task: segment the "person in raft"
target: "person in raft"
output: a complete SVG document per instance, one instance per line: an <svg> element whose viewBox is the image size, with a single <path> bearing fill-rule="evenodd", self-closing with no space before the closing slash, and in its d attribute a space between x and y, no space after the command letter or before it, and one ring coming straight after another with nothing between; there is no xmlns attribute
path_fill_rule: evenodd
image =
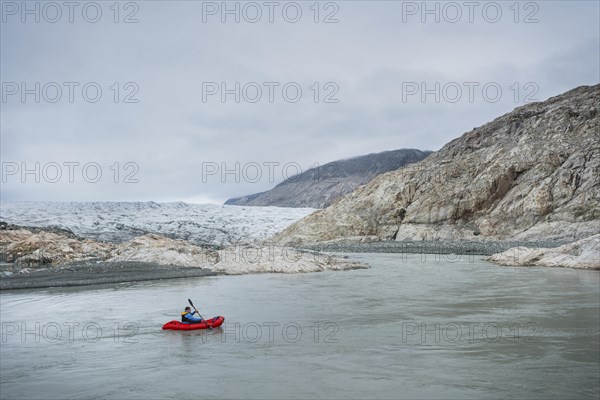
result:
<svg viewBox="0 0 600 400"><path fill-rule="evenodd" d="M203 319L199 316L194 316L194 314L197 314L197 311L191 311L191 308L188 306L189 307L185 307L185 311L181 313L181 322L186 323L198 323L203 322Z"/></svg>

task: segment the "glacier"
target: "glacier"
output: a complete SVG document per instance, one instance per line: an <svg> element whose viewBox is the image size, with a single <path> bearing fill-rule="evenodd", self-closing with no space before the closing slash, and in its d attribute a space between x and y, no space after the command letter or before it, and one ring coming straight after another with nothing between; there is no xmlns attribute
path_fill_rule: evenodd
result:
<svg viewBox="0 0 600 400"><path fill-rule="evenodd" d="M200 246L222 247L235 244L254 244L266 239L316 210L311 208L250 207L178 202L167 203L147 202L39 202L19 201L0 203L0 220L11 224L46 228L53 227L68 229L80 237L108 242L123 242L144 234L156 234L175 239L183 239Z"/></svg>

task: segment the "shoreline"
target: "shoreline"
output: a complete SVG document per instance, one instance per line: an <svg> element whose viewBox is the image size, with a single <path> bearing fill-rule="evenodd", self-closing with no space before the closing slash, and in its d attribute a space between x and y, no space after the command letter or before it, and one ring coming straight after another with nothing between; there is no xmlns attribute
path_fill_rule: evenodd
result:
<svg viewBox="0 0 600 400"><path fill-rule="evenodd" d="M31 272L25 273L15 273L9 276L1 275L0 280L0 291L26 289L35 289L55 287L85 286L103 284L109 284L170 279L223 275L220 273L201 268L162 265L154 263L138 262L131 261L127 262L110 262L84 261L75 263L45 268L30 268Z"/></svg>
<svg viewBox="0 0 600 400"><path fill-rule="evenodd" d="M341 253L394 253L423 254L446 254L490 256L516 247L525 247L533 249L545 249L556 248L569 242L559 241L511 241L507 240L489 241L485 240L477 241L463 241L437 240L435 241L388 241L366 242L335 242L307 245L300 245L296 247L300 250L304 250Z"/></svg>
<svg viewBox="0 0 600 400"><path fill-rule="evenodd" d="M37 268L27 268L27 273L14 272L5 270L0 276L0 291L8 290L33 289L56 287L83 286L169 279L227 275L223 272L216 272L210 269L159 264L150 262L128 261L117 262L103 261L82 261L62 265ZM537 249L550 249L558 247L563 243L543 241L534 242L504 241L391 241L387 242L346 243L341 242L299 246L295 248L301 252L344 253L441 254L474 255L487 256L504 251L517 246L525 246Z"/></svg>

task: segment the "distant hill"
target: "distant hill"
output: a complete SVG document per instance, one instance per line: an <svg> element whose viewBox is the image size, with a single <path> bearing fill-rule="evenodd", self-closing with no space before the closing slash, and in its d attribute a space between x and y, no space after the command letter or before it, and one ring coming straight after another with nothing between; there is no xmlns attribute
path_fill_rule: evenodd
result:
<svg viewBox="0 0 600 400"><path fill-rule="evenodd" d="M332 162L308 170L298 175L289 178L268 191L230 199L225 202L226 205L299 207L324 208L331 204L338 198L367 183L380 174L420 161L433 152L429 151L422 151L414 149L402 149L377 153Z"/></svg>

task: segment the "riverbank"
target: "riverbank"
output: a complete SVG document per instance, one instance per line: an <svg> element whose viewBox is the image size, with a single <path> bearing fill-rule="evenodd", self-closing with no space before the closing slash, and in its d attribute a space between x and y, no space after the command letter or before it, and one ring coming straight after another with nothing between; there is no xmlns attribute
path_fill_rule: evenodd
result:
<svg viewBox="0 0 600 400"><path fill-rule="evenodd" d="M501 253L497 253L485 259L500 265L525 267L530 266L558 267L583 269L600 270L600 233L556 248L537 248L515 247Z"/></svg>
<svg viewBox="0 0 600 400"><path fill-rule="evenodd" d="M212 276L222 274L205 268L196 268L160 265L155 263L139 262L107 262L83 261L56 267L28 268L13 272L9 270L3 271L0 275L0 290L27 289L55 287L80 286L156 280L167 279Z"/></svg>
<svg viewBox="0 0 600 400"><path fill-rule="evenodd" d="M444 240L428 241L390 241L368 242L332 242L313 245L305 245L301 249L323 252L346 253L385 253L418 254L451 255L452 259L458 261L463 256L484 256L484 260L503 266L527 267L534 266L600 270L600 235L595 235L574 242L552 241L493 241L489 240L473 241L448 241Z"/></svg>
<svg viewBox="0 0 600 400"><path fill-rule="evenodd" d="M368 268L365 264L354 262L343 256L335 256L277 246L255 245L238 245L217 249L194 245L188 241L169 238L153 234L142 235L121 243L113 243L81 238L69 232L5 225L0 227L0 290L100 284L162 279L181 278L222 274L231 275L262 273L297 273Z"/></svg>
<svg viewBox="0 0 600 400"><path fill-rule="evenodd" d="M463 256L485 256L484 260L503 266L527 267L534 266L600 270L600 235L595 235L568 244L562 241L493 241L489 240L471 241L448 241L444 240L428 241L390 241L368 242L332 242L313 245L306 245L301 248L314 251L342 253L389 253L451 255L452 259L458 261Z"/></svg>
<svg viewBox="0 0 600 400"><path fill-rule="evenodd" d="M299 248L315 251L342 253L397 253L420 254L441 254L474 255L490 256L494 254L503 252L512 248L523 247L535 249L556 248L565 244L565 242L555 241L493 241L489 240L471 241L449 241L445 240L425 241L407 241L348 242L333 242L302 246Z"/></svg>
<svg viewBox="0 0 600 400"><path fill-rule="evenodd" d="M449 255L455 261L474 256L486 256L486 260L500 265L561 267L600 270L598 255L599 237L594 237L568 244L556 241L539 241L535 242L478 240L468 241L419 241L331 242L297 248L264 245L246 246L231 246L221 249L200 247L183 240L176 240L153 234L142 235L123 243L109 243L80 238L68 231L4 225L0 231L0 245L3 264L0 268L0 290L40 288L59 286L75 286L221 275L231 275L261 273L296 273L369 268L364 264L353 261L339 253L387 253Z"/></svg>

